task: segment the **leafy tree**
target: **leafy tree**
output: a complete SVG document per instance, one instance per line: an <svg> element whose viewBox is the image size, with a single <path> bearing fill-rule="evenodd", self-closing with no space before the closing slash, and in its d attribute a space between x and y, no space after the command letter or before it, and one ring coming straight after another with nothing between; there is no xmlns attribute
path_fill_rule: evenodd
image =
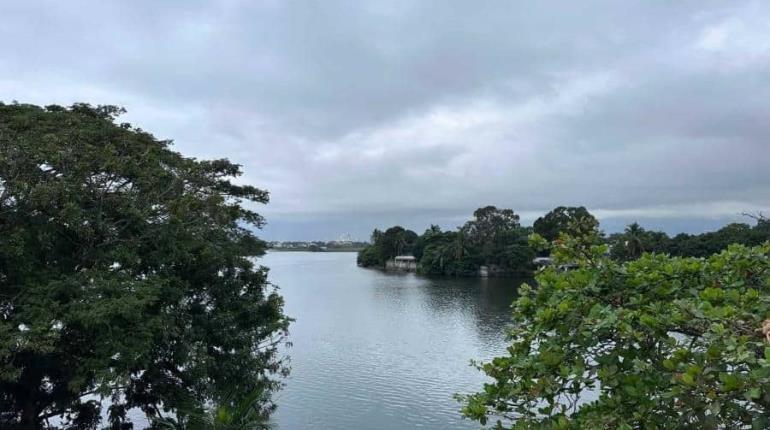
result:
<svg viewBox="0 0 770 430"><path fill-rule="evenodd" d="M372 244L358 253L358 264L362 266L385 266L386 262L397 255L410 253L418 260L418 269L421 273L431 275L466 276L477 276L481 265L496 265L504 273L513 273L522 274L531 272L531 263L534 253L529 247L527 239L530 230L519 225L519 216L509 209L498 209L492 205L475 210L473 218L456 231L444 232L436 225L431 225L421 237L399 226L391 227L383 233L376 229L372 236Z"/></svg>
<svg viewBox="0 0 770 430"><path fill-rule="evenodd" d="M770 239L770 222L760 216L756 216L756 226L743 223L731 223L716 231L693 235L681 233L670 239L665 233L646 230L636 223L629 225L623 233L611 235L608 240L613 258L625 261L636 259L644 252L665 253L675 256L696 257L706 257L724 250L731 244L737 243L749 246L757 246Z"/></svg>
<svg viewBox="0 0 770 430"><path fill-rule="evenodd" d="M575 226L579 226L589 224L594 224L598 226L598 222L594 216L583 206L577 207L571 207L559 206L542 217L538 218L533 225L533 231L549 241L556 240L562 232L575 236L583 233L575 230Z"/></svg>
<svg viewBox="0 0 770 430"><path fill-rule="evenodd" d="M463 237L467 239L468 245L472 248L471 252L479 256L484 264L500 264L504 249L511 241L517 242L522 235L525 239L526 234L521 231L518 215L511 209L499 209L494 206L487 206L474 211L474 218L466 223L461 229Z"/></svg>
<svg viewBox="0 0 770 430"><path fill-rule="evenodd" d="M635 261L619 262L606 258L604 246L575 246L594 241L566 236L555 247L556 260L578 262L578 268L565 273L549 267L537 275L537 288L522 284L513 312L512 343L506 354L480 366L493 381L484 385L484 391L463 398L465 415L484 424L492 420L497 428L526 429L683 429L770 428L770 346L763 332L770 307L770 244L752 248L733 244L726 250L707 259L671 257L659 254L645 254Z"/></svg>
<svg viewBox="0 0 770 430"><path fill-rule="evenodd" d="M426 244L432 241L432 238L436 235L440 235L443 233L440 226L432 224L424 233L424 234L416 239L412 248L412 254L418 261L422 258Z"/></svg>
<svg viewBox="0 0 770 430"><path fill-rule="evenodd" d="M471 254L467 239L462 230L454 232L445 232L432 235L429 239L423 253L419 267L421 273L429 275L464 276L476 276L478 273L478 269L482 262L478 256Z"/></svg>
<svg viewBox="0 0 770 430"><path fill-rule="evenodd" d="M268 423L268 418L263 412L261 406L265 399L265 393L260 390L256 390L242 398L232 394L228 395L220 405L205 405L203 409L186 410L182 419L174 418L161 418L154 421L152 426L160 430L268 430L272 427Z"/></svg>
<svg viewBox="0 0 770 430"><path fill-rule="evenodd" d="M418 238L417 234L400 226L395 226L388 229L384 232L375 229L372 235L372 244L360 251L357 260L359 265L366 267L371 266L385 266L386 262L399 255L412 253L412 249Z"/></svg>
<svg viewBox="0 0 770 430"><path fill-rule="evenodd" d="M358 252L357 257L357 265L364 267L369 267L380 266L383 264L379 253L377 248L372 245L368 245Z"/></svg>
<svg viewBox="0 0 770 430"><path fill-rule="evenodd" d="M609 240L611 247L611 253L614 258L619 260L626 261L639 258L645 252L666 252L666 250L671 248L670 240L666 234L662 232L658 232L648 231L635 222L629 225L622 234L612 235Z"/></svg>
<svg viewBox="0 0 770 430"><path fill-rule="evenodd" d="M466 223L462 229L474 246L482 247L491 245L497 237L504 233L515 229L519 227L519 216L510 209L498 209L494 206L488 206L475 210L473 214L474 218Z"/></svg>
<svg viewBox="0 0 770 430"><path fill-rule="evenodd" d="M123 110L109 106L97 107L81 104L68 108L0 104L0 406L0 428L40 429L47 417L64 415L69 429L95 429L99 421L101 401L87 400L90 395L110 397L110 428L128 427L127 409L140 408L152 419L160 417L162 409L184 415L184 411L210 403L227 404L226 393L262 392L260 413L268 413L273 407L267 394L279 387L285 365L276 352L290 321L283 313L283 300L267 281L267 269L255 265L251 258L262 255L265 245L249 229L264 224L261 216L243 206L242 202L267 203L267 192L248 185L235 185L230 179L241 174L240 167L224 159L203 161L187 158L171 150L169 141L160 141L145 131L114 121Z"/></svg>

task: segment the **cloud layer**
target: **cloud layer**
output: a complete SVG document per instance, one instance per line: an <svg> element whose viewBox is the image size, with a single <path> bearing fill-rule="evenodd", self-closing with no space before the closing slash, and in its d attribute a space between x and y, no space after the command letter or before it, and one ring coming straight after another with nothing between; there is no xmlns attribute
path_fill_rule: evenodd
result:
<svg viewBox="0 0 770 430"><path fill-rule="evenodd" d="M179 151L198 157L227 157L244 165L245 180L271 190L266 236L271 239L332 238L346 232L363 238L371 228L398 223L422 230L431 220L450 227L460 224L474 208L487 204L513 208L529 220L559 204L583 204L613 227L638 218L660 228L697 230L736 217L736 213L770 208L770 6L762 2L547 2L343 1L305 2L224 0L163 2L8 1L0 4L0 99L44 104L82 102L120 104L130 110L127 119L163 138L173 138Z"/></svg>

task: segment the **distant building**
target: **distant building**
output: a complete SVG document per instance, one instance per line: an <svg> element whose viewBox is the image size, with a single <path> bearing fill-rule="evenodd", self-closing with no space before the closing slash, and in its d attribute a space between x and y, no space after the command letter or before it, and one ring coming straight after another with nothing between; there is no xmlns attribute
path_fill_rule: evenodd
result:
<svg viewBox="0 0 770 430"><path fill-rule="evenodd" d="M408 271L413 272L417 270L417 261L415 257L407 255L403 255L401 256L396 256L393 260L386 262L386 269Z"/></svg>

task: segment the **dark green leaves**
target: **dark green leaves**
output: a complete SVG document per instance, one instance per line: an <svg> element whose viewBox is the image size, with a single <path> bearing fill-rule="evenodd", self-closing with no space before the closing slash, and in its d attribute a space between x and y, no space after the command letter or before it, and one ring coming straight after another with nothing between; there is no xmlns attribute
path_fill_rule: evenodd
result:
<svg viewBox="0 0 770 430"><path fill-rule="evenodd" d="M113 106L93 107L82 103L69 108L0 104L0 379L1 428L12 425L39 426L44 415L68 413L84 427L99 419L94 406L80 397L91 391L114 397L110 420L116 426L125 422L125 410L138 406L153 416L160 407L182 411L199 408L206 402L228 403L225 393L266 393L259 401L260 414L271 410L268 394L281 384L277 377L286 369L275 351L288 327L281 297L267 284L266 271L255 266L251 258L262 255L266 246L250 230L263 224L262 216L242 206L243 202L267 203L268 193L252 186L232 183L241 167L226 160L198 161L169 150L170 141L159 141L148 133L114 121L123 110Z"/></svg>

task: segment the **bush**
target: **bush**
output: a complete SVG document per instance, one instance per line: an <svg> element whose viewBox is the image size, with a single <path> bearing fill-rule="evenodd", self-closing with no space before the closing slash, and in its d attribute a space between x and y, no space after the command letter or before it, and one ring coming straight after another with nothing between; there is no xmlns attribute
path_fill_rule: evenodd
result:
<svg viewBox="0 0 770 430"><path fill-rule="evenodd" d="M464 397L464 414L482 423L495 419L498 428L593 429L770 428L770 347L762 332L763 321L770 316L770 244L752 248L736 244L709 259L681 258L646 254L634 262L618 263L601 256L606 249L596 246L570 256L580 267L565 273L549 267L537 276L537 286L522 285L513 311L512 344L505 355L479 366L494 381L485 385L482 392Z"/></svg>
<svg viewBox="0 0 770 430"><path fill-rule="evenodd" d="M381 266L380 256L378 250L372 245L368 245L358 253L357 258L357 263L359 266L368 267Z"/></svg>

